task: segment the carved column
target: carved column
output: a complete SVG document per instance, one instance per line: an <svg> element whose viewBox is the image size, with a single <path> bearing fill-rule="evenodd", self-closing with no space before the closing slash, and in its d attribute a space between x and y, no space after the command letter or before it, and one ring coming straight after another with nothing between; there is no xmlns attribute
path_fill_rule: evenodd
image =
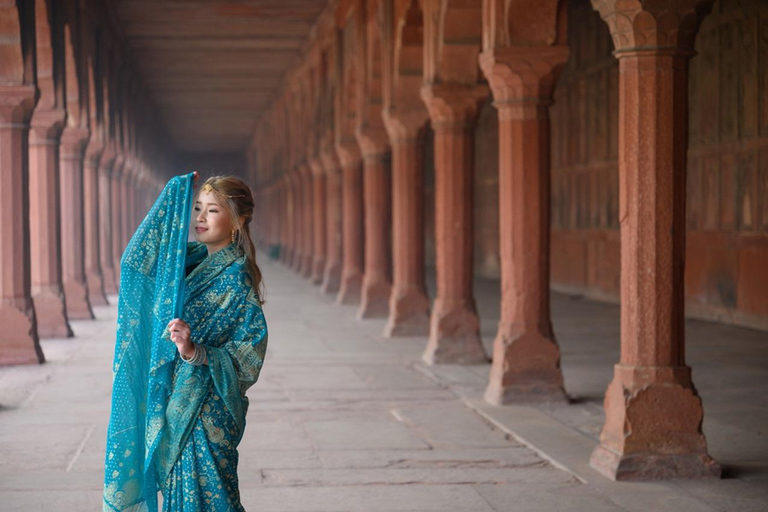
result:
<svg viewBox="0 0 768 512"><path fill-rule="evenodd" d="M333 149L328 149L322 153L322 164L325 171L327 196L326 223L326 246L327 250L326 263L323 276L322 291L327 294L334 294L339 292L342 268L342 207L341 172L338 159Z"/></svg>
<svg viewBox="0 0 768 512"><path fill-rule="evenodd" d="M687 125L688 121L688 64L701 15L712 2L694 2L648 4L607 1L592 1L611 30L619 63L619 211L621 242L621 357L605 396L606 418L598 446L592 454L591 466L613 479L624 480L715 477L720 475L720 466L707 454L707 444L702 429L703 407L684 357L684 289Z"/></svg>
<svg viewBox="0 0 768 512"><path fill-rule="evenodd" d="M67 126L62 133L59 153L60 181L60 193L62 210L61 225L62 280L66 299L66 309L68 318L73 320L94 319L87 289L85 274L84 203L83 161L85 145L88 139L89 133L87 129Z"/></svg>
<svg viewBox="0 0 768 512"><path fill-rule="evenodd" d="M342 171L343 230L343 261L341 282L337 299L337 303L354 305L360 303L363 275L363 207L361 157L356 143L350 142L337 144L337 151Z"/></svg>
<svg viewBox="0 0 768 512"><path fill-rule="evenodd" d="M65 298L62 283L60 219L61 215L59 182L59 139L66 114L63 109L37 109L31 119L29 137L29 174L30 220L31 288L37 319L38 334L42 338L57 338L74 336L66 314Z"/></svg>
<svg viewBox="0 0 768 512"><path fill-rule="evenodd" d="M123 170L125 162L125 158L122 153L118 153L113 166L110 183L111 205L110 211L111 225L111 247L110 252L115 283L119 287L120 279L120 261L122 253L122 242L123 232L122 225L126 204L126 198L123 193L123 189L122 185L124 178Z"/></svg>
<svg viewBox="0 0 768 512"><path fill-rule="evenodd" d="M327 208L326 199L326 179L325 172L319 156L310 161L310 168L312 172L313 200L313 233L314 249L311 278L313 283L319 285L322 283L326 260L326 212Z"/></svg>
<svg viewBox="0 0 768 512"><path fill-rule="evenodd" d="M104 288L100 257L99 206L100 201L99 192L99 163L104 146L99 142L94 141L93 137L86 147L84 165L84 195L83 199L84 209L85 261L86 281L91 305L108 305Z"/></svg>
<svg viewBox="0 0 768 512"><path fill-rule="evenodd" d="M0 184L0 255L0 322L2 329L0 336L0 365L44 363L44 357L39 344L34 307L31 295L30 270L29 211L27 182L28 170L27 138L29 117L35 102L35 86L0 86Z"/></svg>
<svg viewBox="0 0 768 512"><path fill-rule="evenodd" d="M297 167L290 175L293 194L292 209L293 227L292 225L293 239L293 246L291 268L295 271L300 273L303 260L304 244L304 234L302 230L304 221L303 208L304 200L301 173Z"/></svg>
<svg viewBox="0 0 768 512"><path fill-rule="evenodd" d="M390 235L391 223L391 180L389 147L386 133L358 134L358 142L362 151L363 165L363 187L365 228L364 229L364 270L360 308L358 312L358 318L384 318L388 317L391 288L390 266L391 262Z"/></svg>
<svg viewBox="0 0 768 512"><path fill-rule="evenodd" d="M111 148L107 148L103 153L99 162L98 178L99 208L99 252L104 291L107 294L117 294L116 276L112 257L112 191L112 176L116 155Z"/></svg>
<svg viewBox="0 0 768 512"><path fill-rule="evenodd" d="M302 214L302 258L299 270L302 276L310 278L312 273L312 267L314 247L314 228L313 215L314 211L313 204L313 196L314 194L312 173L308 164L302 164L299 169L299 178L301 182L302 198L301 212Z"/></svg>
<svg viewBox="0 0 768 512"><path fill-rule="evenodd" d="M548 112L556 77L568 56L568 48L563 46L523 47L501 47L484 52L480 58L481 66L490 83L499 117L499 179L501 286L501 317L494 345L493 360L486 400L495 404L536 401L566 401L559 350L552 328L549 303L550 173L550 128Z"/></svg>
<svg viewBox="0 0 768 512"><path fill-rule="evenodd" d="M435 204L437 294L432 310L429 341L423 357L428 364L445 363L478 363L487 361L480 339L479 322L473 290L473 196L474 130L479 104L488 95L485 86L467 86L446 84L426 86L422 89L422 96L427 106L435 135Z"/></svg>
<svg viewBox="0 0 768 512"><path fill-rule="evenodd" d="M389 134L392 151L392 229L393 285L389 306L389 316L384 336L415 336L428 335L430 305L426 290L425 271L425 251L423 150L425 125L429 115L422 107L405 114L395 114L385 111L384 120Z"/></svg>

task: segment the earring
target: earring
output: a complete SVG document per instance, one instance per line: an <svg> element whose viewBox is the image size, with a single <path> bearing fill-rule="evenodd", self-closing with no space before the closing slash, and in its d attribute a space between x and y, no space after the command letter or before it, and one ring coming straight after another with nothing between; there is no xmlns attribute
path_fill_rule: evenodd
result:
<svg viewBox="0 0 768 512"><path fill-rule="evenodd" d="M235 242L235 230L232 230L231 233L231 241L234 242Z"/></svg>

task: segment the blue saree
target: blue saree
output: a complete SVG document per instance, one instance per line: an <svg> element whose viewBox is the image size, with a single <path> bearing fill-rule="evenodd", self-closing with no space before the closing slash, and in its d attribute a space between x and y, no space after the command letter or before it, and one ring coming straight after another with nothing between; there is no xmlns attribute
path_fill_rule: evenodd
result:
<svg viewBox="0 0 768 512"><path fill-rule="evenodd" d="M193 174L171 179L131 239L122 257L113 379L112 407L107 435L103 511L157 512L157 490L163 493L163 512L243 511L239 496L237 470L238 456L237 447L243 434L248 403L245 391L258 380L267 345L267 328L257 292L253 288L244 251L235 243L209 255L204 244L187 241L191 207ZM191 326L191 340L206 345L208 365L194 366L182 361L165 327L172 318L181 318Z"/></svg>

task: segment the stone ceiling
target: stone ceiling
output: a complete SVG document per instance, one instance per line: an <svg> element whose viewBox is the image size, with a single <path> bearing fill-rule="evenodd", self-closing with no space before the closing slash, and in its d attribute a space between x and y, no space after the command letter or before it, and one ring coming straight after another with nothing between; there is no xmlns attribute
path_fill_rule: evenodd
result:
<svg viewBox="0 0 768 512"><path fill-rule="evenodd" d="M231 152L243 150L247 145L259 114L277 94L285 73L297 62L311 29L329 0L257 0L241 1L209 0L114 0L118 21L137 62L141 77L162 113L171 136L180 151L207 152Z"/></svg>

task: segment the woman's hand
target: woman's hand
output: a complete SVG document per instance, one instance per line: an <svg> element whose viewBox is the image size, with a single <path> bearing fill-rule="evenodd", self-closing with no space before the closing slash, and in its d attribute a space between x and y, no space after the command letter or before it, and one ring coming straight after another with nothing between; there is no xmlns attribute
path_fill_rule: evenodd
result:
<svg viewBox="0 0 768 512"><path fill-rule="evenodd" d="M169 332L171 341L175 343L180 354L187 358L194 356L195 348L190 338L191 334L191 328L187 323L180 319L177 318L170 321L167 327Z"/></svg>

